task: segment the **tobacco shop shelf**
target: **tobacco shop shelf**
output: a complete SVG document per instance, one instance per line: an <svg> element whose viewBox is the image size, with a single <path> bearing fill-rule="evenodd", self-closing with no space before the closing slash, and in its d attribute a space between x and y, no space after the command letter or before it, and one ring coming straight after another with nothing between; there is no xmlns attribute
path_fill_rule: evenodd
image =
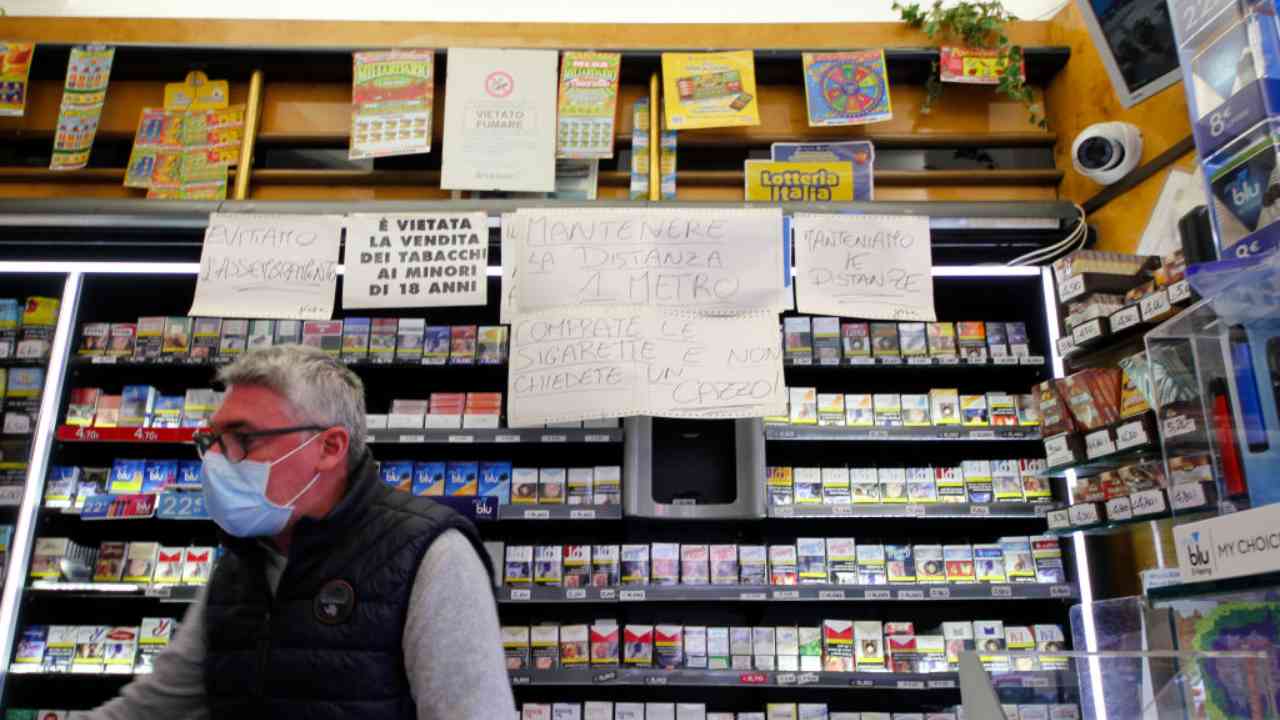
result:
<svg viewBox="0 0 1280 720"><path fill-rule="evenodd" d="M622 518L622 506L617 504L605 505L561 505L499 505L497 517L499 520L566 521L618 520Z"/></svg>
<svg viewBox="0 0 1280 720"><path fill-rule="evenodd" d="M941 583L937 584L843 585L821 584L787 587L728 585L687 586L681 585L649 585L606 588L555 588L551 587L501 588L498 592L499 603L507 604L644 603L689 602L891 602L1077 599L1078 591L1069 584L1022 583L978 584Z"/></svg>
<svg viewBox="0 0 1280 720"><path fill-rule="evenodd" d="M961 503L826 505L822 504L775 506L768 507L768 517L776 519L851 518L903 518L924 517L948 519L972 518L977 519L999 518L1010 519L1044 518L1051 512L1062 507L1061 503L1047 502Z"/></svg>
<svg viewBox="0 0 1280 720"><path fill-rule="evenodd" d="M149 428L127 427L86 427L62 425L57 428L55 436L58 441L72 443L134 443L157 444L191 444L195 428Z"/></svg>
<svg viewBox="0 0 1280 720"><path fill-rule="evenodd" d="M1087 367L1096 354L1117 349L1136 341L1148 331L1165 321L1171 313L1186 307L1195 299L1188 281L1184 279L1152 294L1140 301L1126 306L1105 317L1089 320L1074 327L1057 340L1057 350L1070 368Z"/></svg>
<svg viewBox="0 0 1280 720"><path fill-rule="evenodd" d="M765 425L765 436L767 440L782 441L826 441L849 442L884 441L938 442L953 441L1035 441L1040 439L1039 427L899 427L857 428L829 426Z"/></svg>
<svg viewBox="0 0 1280 720"><path fill-rule="evenodd" d="M99 600L107 598L132 598L174 603L188 603L193 602L201 587L196 585L155 585L143 583L127 583L57 582L34 580L26 590L27 597L43 600L58 598L82 600Z"/></svg>
<svg viewBox="0 0 1280 720"><path fill-rule="evenodd" d="M369 430L368 442L374 444L535 444L620 443L623 439L623 431L619 429L520 429L499 428L495 429L422 429Z"/></svg>
<svg viewBox="0 0 1280 720"><path fill-rule="evenodd" d="M778 687L785 688L808 687L823 689L873 689L903 691L958 690L958 673L824 672L797 672L636 668L577 668L569 669L512 671L508 674L514 686L651 686L708 687ZM1067 671L1024 671L996 674L992 681L1001 687L1043 688L1074 686L1075 676Z"/></svg>
<svg viewBox="0 0 1280 720"><path fill-rule="evenodd" d="M1091 477L1126 466L1149 464L1163 460L1153 412L1149 411L1095 430L1055 435L1044 439L1045 455L1050 466L1036 474L1040 477L1063 478L1073 472L1076 477Z"/></svg>
<svg viewBox="0 0 1280 720"><path fill-rule="evenodd" d="M232 362L234 358L216 358L211 361L182 358L174 358L167 360L157 360L153 359L139 360L130 357L98 356L77 356L69 362L74 367L80 369L96 367L112 368L159 370L174 368L215 370ZM505 373L507 368L506 363L496 364L463 363L455 364L446 364L400 361L382 363L365 361L343 362L349 368L353 370L413 369L420 370L427 368L436 371L490 370ZM15 362L28 365L43 361L28 361ZM0 360L0 366L4 365L5 360Z"/></svg>
<svg viewBox="0 0 1280 720"><path fill-rule="evenodd" d="M1174 518L1184 522L1211 516L1218 513L1216 493L1203 491L1188 493L1188 488L1176 486L1172 488L1143 491L1127 496L1114 498L1105 502L1081 502L1050 514L1046 534L1063 537L1079 532L1089 535L1106 535L1126 531L1135 525Z"/></svg>
<svg viewBox="0 0 1280 720"><path fill-rule="evenodd" d="M838 363L825 363L816 361L807 363L784 360L784 367L807 370L847 370L851 369L866 370L913 370L944 369L948 370L967 369L977 370L1016 367L1033 367L1042 368L1047 364L1044 356L1009 357L974 361L956 358L917 357L892 360L884 358L874 358L846 359Z"/></svg>

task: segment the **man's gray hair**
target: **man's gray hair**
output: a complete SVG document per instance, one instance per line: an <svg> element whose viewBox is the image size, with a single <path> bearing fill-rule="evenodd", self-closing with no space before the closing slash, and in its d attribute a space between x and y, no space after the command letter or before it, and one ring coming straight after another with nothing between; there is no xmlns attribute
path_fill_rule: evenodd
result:
<svg viewBox="0 0 1280 720"><path fill-rule="evenodd" d="M218 370L218 380L226 385L253 385L271 390L285 397L299 415L302 422L344 427L350 436L348 466L353 469L363 455L367 436L364 386L360 378L342 363L318 348L293 344L256 349L247 353L233 363Z"/></svg>

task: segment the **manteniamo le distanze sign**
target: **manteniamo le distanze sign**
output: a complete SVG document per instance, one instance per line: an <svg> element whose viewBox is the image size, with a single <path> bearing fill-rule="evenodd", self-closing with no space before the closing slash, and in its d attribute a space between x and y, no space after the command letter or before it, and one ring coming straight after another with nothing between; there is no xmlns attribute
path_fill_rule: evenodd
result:
<svg viewBox="0 0 1280 720"><path fill-rule="evenodd" d="M1197 582L1276 571L1280 570L1280 503L1180 526L1173 530L1182 577L1185 582Z"/></svg>

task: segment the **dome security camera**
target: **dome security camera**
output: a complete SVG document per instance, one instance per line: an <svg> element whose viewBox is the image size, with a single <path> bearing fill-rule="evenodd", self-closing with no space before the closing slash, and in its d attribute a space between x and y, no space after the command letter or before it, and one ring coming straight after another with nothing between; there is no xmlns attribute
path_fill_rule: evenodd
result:
<svg viewBox="0 0 1280 720"><path fill-rule="evenodd" d="M1140 129L1133 124L1121 122L1104 122L1089 126L1075 138L1072 148L1072 163L1076 171L1103 185L1109 185L1119 180L1138 166L1142 153L1142 135Z"/></svg>

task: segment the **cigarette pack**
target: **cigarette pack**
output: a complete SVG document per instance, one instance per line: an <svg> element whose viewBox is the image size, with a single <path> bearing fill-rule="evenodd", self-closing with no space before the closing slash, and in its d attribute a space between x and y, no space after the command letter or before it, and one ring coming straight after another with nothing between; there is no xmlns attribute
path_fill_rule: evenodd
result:
<svg viewBox="0 0 1280 720"><path fill-rule="evenodd" d="M684 650L686 667L696 669L705 669L708 663L707 658L708 647L707 642L707 628L703 626L685 626L684 631Z"/></svg>
<svg viewBox="0 0 1280 720"><path fill-rule="evenodd" d="M831 317L812 317L813 349L814 362L820 365L841 365L841 345L840 322L839 318Z"/></svg>
<svg viewBox="0 0 1280 720"><path fill-rule="evenodd" d="M953 622L942 622L943 633L947 646L947 657L948 667L954 671L958 666L960 654L965 651L975 649L973 623L965 621Z"/></svg>
<svg viewBox="0 0 1280 720"><path fill-rule="evenodd" d="M877 359L896 361L900 359L900 350L897 324L889 322L872 322L871 327L871 334L873 354Z"/></svg>
<svg viewBox="0 0 1280 720"><path fill-rule="evenodd" d="M645 702L645 720L676 720L674 703L654 702Z"/></svg>
<svg viewBox="0 0 1280 720"><path fill-rule="evenodd" d="M958 343L960 355L969 362L986 362L987 356L985 325L982 321L963 321L957 323Z"/></svg>
<svg viewBox="0 0 1280 720"><path fill-rule="evenodd" d="M618 649L618 624L611 620L599 620L591 625L591 667L617 667L619 654Z"/></svg>
<svg viewBox="0 0 1280 720"><path fill-rule="evenodd" d="M871 358L870 332L868 322L844 322L842 326L842 343L845 362L849 363L856 358Z"/></svg>
<svg viewBox="0 0 1280 720"><path fill-rule="evenodd" d="M701 703L676 703L676 714L674 720L709 720L705 705Z"/></svg>
<svg viewBox="0 0 1280 720"><path fill-rule="evenodd" d="M80 343L77 349L77 355L84 356L97 356L105 353L110 333L110 323L86 323L81 326L81 336Z"/></svg>
<svg viewBox="0 0 1280 720"><path fill-rule="evenodd" d="M501 636L507 670L524 670L530 668L530 628L526 626L501 626Z"/></svg>
<svg viewBox="0 0 1280 720"><path fill-rule="evenodd" d="M680 559L680 543L652 543L650 547L651 571L651 583L657 585L675 585L679 583Z"/></svg>
<svg viewBox="0 0 1280 720"><path fill-rule="evenodd" d="M972 545L976 578L978 582L996 583L1006 583L1005 562L1001 545L988 543Z"/></svg>
<svg viewBox="0 0 1280 720"><path fill-rule="evenodd" d="M963 503L967 501L967 496L964 479L964 473L962 467L950 466L940 466L934 468L935 481L939 502L948 503Z"/></svg>
<svg viewBox="0 0 1280 720"><path fill-rule="evenodd" d="M129 385L122 388L119 422L119 427L148 427L154 411L154 404L158 393L154 387L147 385Z"/></svg>
<svg viewBox="0 0 1280 720"><path fill-rule="evenodd" d="M371 330L371 319L364 317L346 318L343 322L343 329L341 353L342 359L347 362L360 362L368 359Z"/></svg>
<svg viewBox="0 0 1280 720"><path fill-rule="evenodd" d="M539 470L535 468L512 468L512 504L534 504L538 502L538 490Z"/></svg>
<svg viewBox="0 0 1280 720"><path fill-rule="evenodd" d="M1017 427L1019 423L1017 414L1015 397L1007 393L999 392L988 392L987 397L987 405L989 410L991 426Z"/></svg>
<svg viewBox="0 0 1280 720"><path fill-rule="evenodd" d="M768 552L770 579L770 584L777 586L795 586L798 581L796 547L793 545L769 545Z"/></svg>
<svg viewBox="0 0 1280 720"><path fill-rule="evenodd" d="M901 396L896 393L875 393L874 398L875 425L881 427L903 426L902 415Z"/></svg>
<svg viewBox="0 0 1280 720"><path fill-rule="evenodd" d="M73 466L50 466L49 477L46 483L43 500L45 508L70 508L75 497L81 473L80 468Z"/></svg>
<svg viewBox="0 0 1280 720"><path fill-rule="evenodd" d="M208 362L213 360L219 354L220 348L221 330L223 322L221 318L198 317L193 319L192 328L192 337L189 357L193 360ZM227 321L234 323L239 321Z"/></svg>
<svg viewBox="0 0 1280 720"><path fill-rule="evenodd" d="M567 472L567 505L591 505L593 494L594 472L593 466L583 468L569 468Z"/></svg>
<svg viewBox="0 0 1280 720"><path fill-rule="evenodd" d="M1023 501L1023 488L1018 460L991 460L991 474L995 501Z"/></svg>
<svg viewBox="0 0 1280 720"><path fill-rule="evenodd" d="M883 642L882 624L878 621L855 621L854 626L854 635L856 651L856 663L858 671L883 669L885 663L885 658Z"/></svg>
<svg viewBox="0 0 1280 720"><path fill-rule="evenodd" d="M740 584L747 585L769 585L769 571L767 550L765 546L757 545L740 545L738 550L740 579Z"/></svg>
<svg viewBox="0 0 1280 720"><path fill-rule="evenodd" d="M930 419L933 425L961 425L960 403L958 391L954 388L940 389L935 388L929 392L930 408Z"/></svg>
<svg viewBox="0 0 1280 720"><path fill-rule="evenodd" d="M340 356L342 347L342 321L305 321L303 325L303 344L318 348L335 358Z"/></svg>
<svg viewBox="0 0 1280 720"><path fill-rule="evenodd" d="M707 647L708 669L717 670L725 670L731 668L730 635L730 629L726 627L707 627Z"/></svg>
<svg viewBox="0 0 1280 720"><path fill-rule="evenodd" d="M611 587L619 585L621 577L620 566L620 547L616 545L593 545L591 558L592 564L591 587Z"/></svg>
<svg viewBox="0 0 1280 720"><path fill-rule="evenodd" d="M477 364L484 365L500 365L505 363L507 359L507 348L508 334L506 326L479 326L477 336Z"/></svg>
<svg viewBox="0 0 1280 720"><path fill-rule="evenodd" d="M962 464L962 470L969 500L972 503L990 503L993 499L993 489L991 463L987 460L965 460Z"/></svg>
<svg viewBox="0 0 1280 720"><path fill-rule="evenodd" d="M821 504L823 499L822 480L822 468L797 467L793 469L794 503L798 505L803 504Z"/></svg>
<svg viewBox="0 0 1280 720"><path fill-rule="evenodd" d="M160 358L163 352L164 332L166 317L140 317L136 326L136 339L134 349L134 358L141 360L154 360Z"/></svg>
<svg viewBox="0 0 1280 720"><path fill-rule="evenodd" d="M865 543L858 543L856 547L856 553L858 573L858 584L865 585L883 585L888 583L884 548L883 544Z"/></svg>
<svg viewBox="0 0 1280 720"><path fill-rule="evenodd" d="M827 581L833 584L858 584L858 569L856 559L856 544L853 538L842 537L840 538L826 538L826 551L828 575Z"/></svg>
<svg viewBox="0 0 1280 720"><path fill-rule="evenodd" d="M752 645L752 631L750 627L730 627L730 647L733 669L751 669Z"/></svg>
<svg viewBox="0 0 1280 720"><path fill-rule="evenodd" d="M582 707L577 703L553 703L552 710L551 720L583 720L582 711Z"/></svg>
<svg viewBox="0 0 1280 720"><path fill-rule="evenodd" d="M376 363L391 363L395 358L398 329L398 318L372 318L370 322L369 343L369 361Z"/></svg>
<svg viewBox="0 0 1280 720"><path fill-rule="evenodd" d="M850 468L849 472L851 497L854 504L880 503L880 487L877 468Z"/></svg>
<svg viewBox="0 0 1280 720"><path fill-rule="evenodd" d="M653 665L654 644L654 629L652 625L627 624L623 629L623 664L629 666L649 667Z"/></svg>
<svg viewBox="0 0 1280 720"><path fill-rule="evenodd" d="M160 544L152 542L133 542L128 545L122 577L123 582L146 583L151 582L155 572Z"/></svg>
<svg viewBox="0 0 1280 720"><path fill-rule="evenodd" d="M709 546L710 564L710 582L714 585L733 585L738 583L739 576L738 561L738 546L731 544L717 544Z"/></svg>
<svg viewBox="0 0 1280 720"><path fill-rule="evenodd" d="M806 316L784 318L784 357L789 363L797 365L812 365L813 343L811 325L811 319Z"/></svg>
<svg viewBox="0 0 1280 720"><path fill-rule="evenodd" d="M176 358L184 358L190 353L192 318L186 317L167 317L164 321L164 326L162 338L161 357L168 360L172 360Z"/></svg>
<svg viewBox="0 0 1280 720"><path fill-rule="evenodd" d="M527 545L507 545L505 551L504 584L508 586L527 586L532 583L533 573L533 546Z"/></svg>
<svg viewBox="0 0 1280 720"><path fill-rule="evenodd" d="M412 489L412 484L414 473L414 463L410 461L383 461L379 467L379 472L384 484L393 489L400 492L410 493Z"/></svg>
<svg viewBox="0 0 1280 720"><path fill-rule="evenodd" d="M534 558L533 579L534 583L541 586L558 587L562 585L562 548L558 545L539 545L534 547Z"/></svg>
<svg viewBox="0 0 1280 720"><path fill-rule="evenodd" d="M798 720L798 713L796 705L792 703L767 703L765 720Z"/></svg>
<svg viewBox="0 0 1280 720"><path fill-rule="evenodd" d="M1042 431L1043 436L1048 437L1066 432L1072 432L1075 428L1075 422L1069 409L1062 397L1055 381L1049 380L1036 385L1036 393L1038 397Z"/></svg>
<svg viewBox="0 0 1280 720"><path fill-rule="evenodd" d="M681 667L684 661L683 644L683 625L655 625L653 629L653 649L655 663L657 667L665 669L675 669Z"/></svg>
<svg viewBox="0 0 1280 720"><path fill-rule="evenodd" d="M902 322L898 326L901 354L905 357L923 357L928 355L925 322Z"/></svg>
<svg viewBox="0 0 1280 720"><path fill-rule="evenodd" d="M154 403L151 428L177 428L181 427L185 397L180 395L158 395Z"/></svg>
<svg viewBox="0 0 1280 720"><path fill-rule="evenodd" d="M587 665L589 661L589 636L587 624L577 624L575 625L564 625L560 627L560 655L559 662L562 667L578 667Z"/></svg>
<svg viewBox="0 0 1280 720"><path fill-rule="evenodd" d="M1027 626L1005 626L1005 636L1006 650L1028 653L1035 650L1036 644L1031 628ZM1012 656L1012 669L1019 671L1034 671L1040 669L1040 665L1036 658L1027 656Z"/></svg>
<svg viewBox="0 0 1280 720"><path fill-rule="evenodd" d="M846 425L850 427L873 427L875 423L874 401L872 394L845 394Z"/></svg>
<svg viewBox="0 0 1280 720"><path fill-rule="evenodd" d="M594 470L593 491L593 504L600 505L616 505L621 503L621 467L616 465L610 466L596 466Z"/></svg>
<svg viewBox="0 0 1280 720"><path fill-rule="evenodd" d="M956 331L954 324L950 322L932 322L927 324L927 337L929 353L932 357L953 357L957 356Z"/></svg>
<svg viewBox="0 0 1280 720"><path fill-rule="evenodd" d="M885 637L888 662L887 667L891 672L910 673L920 672L920 659L915 635L896 635L889 633Z"/></svg>
<svg viewBox="0 0 1280 720"><path fill-rule="evenodd" d="M120 410L122 399L120 395L103 395L99 396L95 410L92 423L94 427L118 427ZM184 424L186 414L184 405Z"/></svg>
<svg viewBox="0 0 1280 720"><path fill-rule="evenodd" d="M927 427L931 425L930 398L928 394L901 394L901 406L903 425L910 427Z"/></svg>
<svg viewBox="0 0 1280 720"><path fill-rule="evenodd" d="M49 625L48 629L42 666L45 673L70 673L75 653L77 626L63 625ZM48 720L43 716L39 716L41 720ZM15 658L15 662L22 662Z"/></svg>
<svg viewBox="0 0 1280 720"><path fill-rule="evenodd" d="M822 668L822 632L820 626L806 627L797 627L797 642L799 658L799 671L804 672L820 672Z"/></svg>
<svg viewBox="0 0 1280 720"><path fill-rule="evenodd" d="M988 427L990 423L985 395L960 395L960 407L962 420L964 427Z"/></svg>
<svg viewBox="0 0 1280 720"><path fill-rule="evenodd" d="M687 585L705 585L710 583L709 549L707 545L695 544L681 544L680 549L680 583Z"/></svg>
<svg viewBox="0 0 1280 720"><path fill-rule="evenodd" d="M424 336L426 331L425 318L400 318L397 325L397 337L394 358L396 362L417 363L423 362Z"/></svg>
<svg viewBox="0 0 1280 720"><path fill-rule="evenodd" d="M846 620L828 620L823 621L822 627L824 656L825 660L823 670L830 672L853 672L855 668L853 643L854 639L854 631L853 622Z"/></svg>
<svg viewBox="0 0 1280 720"><path fill-rule="evenodd" d="M929 467L908 467L906 471L907 495L908 501L912 503L934 503L938 501L933 469Z"/></svg>
<svg viewBox="0 0 1280 720"><path fill-rule="evenodd" d="M648 545L638 544L623 544L621 548L621 577L622 585L647 585L650 581L650 549Z"/></svg>
<svg viewBox="0 0 1280 720"><path fill-rule="evenodd" d="M1042 668L1047 670L1052 669L1065 669L1068 665L1067 658L1059 656L1046 656L1042 653L1061 651L1066 647L1063 632L1059 626L1050 624L1033 625L1032 630L1035 637L1036 650L1043 654L1040 658Z"/></svg>
<svg viewBox="0 0 1280 720"><path fill-rule="evenodd" d="M916 647L919 658L919 672L946 672L948 668L946 645L946 641L943 635L917 635L916 640Z"/></svg>
<svg viewBox="0 0 1280 720"><path fill-rule="evenodd" d="M915 561L917 579L918 583L926 584L945 583L947 579L943 549L941 545L925 544L918 544L913 546L913 553Z"/></svg>
<svg viewBox="0 0 1280 720"><path fill-rule="evenodd" d="M888 544L884 546L888 580L891 583L915 583L917 578L912 546L905 544Z"/></svg>
<svg viewBox="0 0 1280 720"><path fill-rule="evenodd" d="M183 584L192 585L200 585L207 584L211 576L216 552L214 548L210 547L192 546L185 549L182 577Z"/></svg>
<svg viewBox="0 0 1280 720"><path fill-rule="evenodd" d="M135 350L135 342L138 326L134 323L112 323L110 327L110 334L105 354L110 357L123 358L133 357Z"/></svg>
<svg viewBox="0 0 1280 720"><path fill-rule="evenodd" d="M455 325L450 328L450 346L449 365L467 365L474 364L477 350L477 338L478 330L476 325Z"/></svg>
<svg viewBox="0 0 1280 720"><path fill-rule="evenodd" d="M0 298L0 358L11 358L15 356L15 348L20 320L20 313L18 300L13 298Z"/></svg>
<svg viewBox="0 0 1280 720"><path fill-rule="evenodd" d="M119 582L122 578L126 554L127 542L105 541L100 544L98 556L93 577L93 582Z"/></svg>
<svg viewBox="0 0 1280 720"><path fill-rule="evenodd" d="M524 703L521 708L520 715L518 720L553 720L551 713L551 705L542 703Z"/></svg>
<svg viewBox="0 0 1280 720"><path fill-rule="evenodd" d="M972 583L976 581L972 547L966 544L945 544L943 550L947 581L951 583Z"/></svg>
<svg viewBox="0 0 1280 720"><path fill-rule="evenodd" d="M1008 663L1008 656L993 654L1005 650L1005 638L1003 621L973 621L973 629L975 646L984 665L989 670L1000 670L1007 669Z"/></svg>
<svg viewBox="0 0 1280 720"><path fill-rule="evenodd" d="M826 544L824 538L798 538L796 542L796 558L799 584L826 584L829 578L826 563Z"/></svg>
<svg viewBox="0 0 1280 720"><path fill-rule="evenodd" d="M32 625L23 629L17 643L14 659L14 663L20 665L43 665L47 647L47 640L49 632L49 626L43 625Z"/></svg>
<svg viewBox="0 0 1280 720"><path fill-rule="evenodd" d="M844 426L846 421L845 406L845 395L838 393L818 393L817 402L818 426Z"/></svg>
<svg viewBox="0 0 1280 720"><path fill-rule="evenodd" d="M796 626L776 626L775 631L775 638L777 661L777 670L785 672L799 672L799 647L798 630Z"/></svg>
<svg viewBox="0 0 1280 720"><path fill-rule="evenodd" d="M452 330L450 326L425 326L422 344L423 349L422 358L422 363L428 365L443 365L449 363Z"/></svg>
<svg viewBox="0 0 1280 720"><path fill-rule="evenodd" d="M554 669L558 666L559 654L559 625L535 625L530 627L529 641L533 668L537 670L547 670Z"/></svg>
<svg viewBox="0 0 1280 720"><path fill-rule="evenodd" d="M810 387L793 387L788 389L790 400L790 423L812 425L817 423L817 397L816 388Z"/></svg>
<svg viewBox="0 0 1280 720"><path fill-rule="evenodd" d="M1030 355L1029 339L1027 333L1027 328L1025 322L1008 322L1005 325L1010 354L1016 357L1025 357Z"/></svg>
<svg viewBox="0 0 1280 720"><path fill-rule="evenodd" d="M146 476L146 461L142 460L116 459L113 463L110 479L109 492L113 494L133 494L140 493Z"/></svg>
<svg viewBox="0 0 1280 720"><path fill-rule="evenodd" d="M272 346L273 344L275 320L249 320L248 325L247 349L251 351Z"/></svg>
<svg viewBox="0 0 1280 720"><path fill-rule="evenodd" d="M590 584L591 570L591 545L565 545L562 552L563 580L563 586L567 588L585 588Z"/></svg>
<svg viewBox="0 0 1280 720"><path fill-rule="evenodd" d="M144 472L144 477L141 492L146 493L158 493L166 489L176 486L178 473L178 461L146 461Z"/></svg>
<svg viewBox="0 0 1280 720"><path fill-rule="evenodd" d="M1017 714L1009 717L1015 717L1019 720L1050 720L1049 713L1049 706L1040 704L1025 704L1017 706Z"/></svg>
<svg viewBox="0 0 1280 720"><path fill-rule="evenodd" d="M185 559L185 547L166 547L160 546L157 552L155 569L152 582L156 584L177 584L181 583Z"/></svg>
<svg viewBox="0 0 1280 720"><path fill-rule="evenodd" d="M841 467L825 467L821 469L822 494L822 503L830 505L847 505L851 503L849 472L847 468Z"/></svg>
<svg viewBox="0 0 1280 720"><path fill-rule="evenodd" d="M905 469L900 467L882 467L877 470L880 487L880 502L885 503L907 503L906 476Z"/></svg>
<svg viewBox="0 0 1280 720"><path fill-rule="evenodd" d="M1039 583L1065 583L1065 573L1061 549L1058 539L1053 536L1036 536L1030 538L1036 569L1036 578Z"/></svg>
<svg viewBox="0 0 1280 720"><path fill-rule="evenodd" d="M486 462L479 463L479 475L478 496L483 497L497 497L500 505L510 503L512 467L510 462ZM416 473L415 468L415 494L417 494Z"/></svg>
<svg viewBox="0 0 1280 720"><path fill-rule="evenodd" d="M538 498L539 504L563 504L565 500L566 468L540 468L539 473Z"/></svg>
<svg viewBox="0 0 1280 720"><path fill-rule="evenodd" d="M1009 355L1008 339L1006 333L1006 324L1003 322L986 322L985 327L987 347L990 357L995 358L1005 357Z"/></svg>
<svg viewBox="0 0 1280 720"><path fill-rule="evenodd" d="M98 403L102 393L101 388L75 388L70 391L68 405L64 423L71 426L86 427L91 426L94 422ZM0 388L4 385L2 377L0 379ZM2 395L0 395L0 402L2 402Z"/></svg>
<svg viewBox="0 0 1280 720"><path fill-rule="evenodd" d="M298 344L302 344L302 321L296 320L277 320L275 323L274 345Z"/></svg>
<svg viewBox="0 0 1280 720"><path fill-rule="evenodd" d="M82 625L77 627L76 638L76 649L72 664L71 672L94 674L103 672L108 636L112 628L105 626Z"/></svg>
<svg viewBox="0 0 1280 720"><path fill-rule="evenodd" d="M751 628L752 642L753 664L757 670L776 670L775 660L776 656L776 632L774 627L763 627L757 626Z"/></svg>
<svg viewBox="0 0 1280 720"><path fill-rule="evenodd" d="M785 506L792 505L794 500L793 490L792 467L772 466L767 468L767 502L770 507Z"/></svg>
<svg viewBox="0 0 1280 720"><path fill-rule="evenodd" d="M619 702L615 704L615 714L610 720L645 720L644 703Z"/></svg>
<svg viewBox="0 0 1280 720"><path fill-rule="evenodd" d="M999 541L1004 563L1004 572L1006 579L1010 582L1036 582L1036 569L1030 539L1024 536L1001 537Z"/></svg>

